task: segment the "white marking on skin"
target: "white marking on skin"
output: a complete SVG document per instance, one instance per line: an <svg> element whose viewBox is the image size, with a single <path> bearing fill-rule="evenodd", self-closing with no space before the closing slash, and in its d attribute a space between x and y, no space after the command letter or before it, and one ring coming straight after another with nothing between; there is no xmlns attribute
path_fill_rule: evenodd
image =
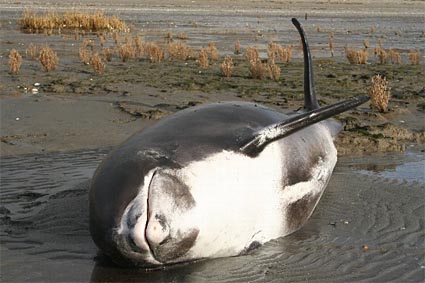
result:
<svg viewBox="0 0 425 283"><path fill-rule="evenodd" d="M190 252L192 257L219 257L235 255L239 253L253 241L257 241L261 243L280 236L283 222L280 214L275 212L280 208L280 200L278 196L282 188L281 177L282 172L281 149L278 144L269 144L257 158L250 158L243 154L227 151L222 151L203 160L192 163L180 172L182 180L191 188L191 192L196 202L196 206L191 212L191 220L200 231L195 245Z"/></svg>

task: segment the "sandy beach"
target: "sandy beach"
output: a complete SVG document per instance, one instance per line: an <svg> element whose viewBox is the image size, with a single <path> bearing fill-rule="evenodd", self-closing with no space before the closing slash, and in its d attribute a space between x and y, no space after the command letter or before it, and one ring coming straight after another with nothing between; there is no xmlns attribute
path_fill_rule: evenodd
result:
<svg viewBox="0 0 425 283"><path fill-rule="evenodd" d="M420 1L246 1L142 1L83 1L72 1L0 1L0 111L1 203L0 207L1 237L1 281L30 282L141 282L239 282L244 281L267 282L328 282L422 282L425 278L425 189L425 144L424 29L424 3ZM272 242L243 257L213 260L151 272L140 270L123 270L114 266L98 254L88 232L87 209L87 187L95 168L108 152L133 134L163 118L185 108L217 101L251 101L288 113L298 110L303 104L303 65L297 32L290 22L291 16L301 19L310 42L314 63L316 84L320 105L327 105L358 95L366 94L373 75L382 74L388 81L392 95L387 112L381 113L366 104L336 117L345 127L336 140L339 160L330 184L310 221L303 229L289 236ZM102 11L108 15L116 15L128 25L130 31L119 33L118 39L106 32L103 44L98 34L77 34L65 30L51 34L21 32L19 22L26 9L39 12ZM84 42L93 42L92 51L100 53L104 47L116 48L118 44L139 37L145 42L154 42L165 48L170 40L183 42L192 49L192 55L186 61L165 57L161 63L150 63L146 58L123 61L115 53L102 74L96 74L90 66L79 61L79 49ZM261 59L267 60L267 48L270 40L286 46L295 45L290 63L278 63L282 73L278 80L251 78L244 53L248 46L257 46ZM59 63L55 71L44 72L38 62L26 55L30 43L39 46L47 44L57 52ZM220 57L205 69L198 67L197 54L212 41L217 48ZM366 41L370 44L367 64L349 64L343 48L363 49ZM373 51L380 43L385 49L399 52L401 62L380 64ZM16 49L23 57L21 69L15 76L9 72L8 57L11 49ZM220 72L220 65L228 54L235 63L233 76L225 79ZM413 66L408 59L412 49L421 53L421 63ZM334 56L329 51L329 36L333 34ZM234 43L240 40L241 54L235 54Z"/></svg>

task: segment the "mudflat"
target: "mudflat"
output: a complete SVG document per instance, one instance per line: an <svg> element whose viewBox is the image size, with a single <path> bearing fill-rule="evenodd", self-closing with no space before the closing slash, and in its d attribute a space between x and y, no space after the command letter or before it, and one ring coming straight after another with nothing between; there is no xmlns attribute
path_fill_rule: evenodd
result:
<svg viewBox="0 0 425 283"><path fill-rule="evenodd" d="M1 232L1 278L5 281L93 281L150 282L154 281L209 282L239 281L290 282L316 281L421 282L425 279L424 185L425 97L423 55L419 64L410 64L409 55L412 49L424 55L423 3L419 1L185 1L80 1L76 4L69 1L25 1L0 2L1 73L0 80ZM121 270L97 254L88 232L87 207L87 187L94 169L109 151L134 133L179 110L206 103L228 100L252 101L290 114L303 105L303 64L298 35L290 21L291 17L299 17L306 31L314 57L315 79L320 105L328 105L356 95L366 94L374 75L381 74L388 80L392 96L387 111L382 113L366 104L336 117L345 125L336 142L340 158L329 186L308 224L296 233L268 244L243 257L222 259L168 268L163 271ZM129 32L111 33L77 33L65 29L51 34L22 32L18 26L25 9L37 12L102 11L107 15L116 15L129 26ZM82 47L91 52L102 54L104 48L116 49L127 42L133 42L136 38L157 44L165 49L165 58L159 63L151 63L147 57L131 58L124 63L115 50L102 75L97 73L88 65L81 62L79 52ZM281 69L280 79L252 79L245 55L248 46L256 46L262 60L267 61L269 41L294 48L290 62L275 62ZM59 63L54 71L44 72L38 61L27 54L31 43L36 46L47 45L57 52ZM166 45L171 41L184 43L193 50L187 61L169 58ZM210 59L208 69L199 67L198 54L201 48L207 48L212 42L218 49L219 60ZM367 46L369 56L366 64L350 64L345 56L345 47L360 50ZM8 59L10 49L16 49L24 58L18 75L9 74ZM392 63L389 57L383 65L373 51L381 45L387 52L391 49L400 54L400 62ZM227 79L221 75L220 66L226 56L231 56L234 63L233 75ZM240 41L240 52L235 54L235 41ZM329 44L332 35L333 57Z"/></svg>

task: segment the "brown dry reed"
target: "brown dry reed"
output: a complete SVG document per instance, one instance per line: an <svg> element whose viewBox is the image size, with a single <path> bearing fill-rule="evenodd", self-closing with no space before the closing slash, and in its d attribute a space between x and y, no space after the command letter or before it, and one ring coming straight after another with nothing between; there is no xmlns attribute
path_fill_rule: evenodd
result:
<svg viewBox="0 0 425 283"><path fill-rule="evenodd" d="M357 50L351 49L347 47L345 47L345 54L350 64L366 64L366 63L368 59L368 54L369 54L367 49L363 49Z"/></svg>
<svg viewBox="0 0 425 283"><path fill-rule="evenodd" d="M16 49L12 49L9 54L9 62L8 60L9 66L9 70L11 74L16 74L19 72L22 62L22 57Z"/></svg>
<svg viewBox="0 0 425 283"><path fill-rule="evenodd" d="M102 52L104 57L107 62L111 62L112 60L113 52L111 48L107 47L105 48L103 48Z"/></svg>
<svg viewBox="0 0 425 283"><path fill-rule="evenodd" d="M37 46L32 43L31 42L25 52L26 53L26 57L32 60L35 60L37 56Z"/></svg>
<svg viewBox="0 0 425 283"><path fill-rule="evenodd" d="M241 44L239 40L240 39L237 39L234 44L234 53L237 55L241 54Z"/></svg>
<svg viewBox="0 0 425 283"><path fill-rule="evenodd" d="M208 68L209 64L208 55L208 51L204 48L202 48L199 53L198 56L198 61L197 59L199 66L203 69L204 69Z"/></svg>
<svg viewBox="0 0 425 283"><path fill-rule="evenodd" d="M86 65L88 65L90 62L91 52L89 51L85 48L84 47L80 47L79 50L79 58L82 63Z"/></svg>
<svg viewBox="0 0 425 283"><path fill-rule="evenodd" d="M394 50L395 49L390 49L388 53L392 64L401 64L401 57L400 53Z"/></svg>
<svg viewBox="0 0 425 283"><path fill-rule="evenodd" d="M91 67L92 67L96 74L103 74L105 70L105 64L102 59L100 55L98 53L94 53L90 58L89 62Z"/></svg>
<svg viewBox="0 0 425 283"><path fill-rule="evenodd" d="M51 71L56 69L59 59L56 52L50 48L46 45L40 48L39 57L39 61L43 68L46 72Z"/></svg>
<svg viewBox="0 0 425 283"><path fill-rule="evenodd" d="M226 56L223 62L220 66L220 69L223 76L228 78L231 77L231 76L233 72L234 66L232 58L230 56Z"/></svg>
<svg viewBox="0 0 425 283"><path fill-rule="evenodd" d="M252 78L261 80L265 78L265 77L268 72L268 67L266 63L262 63L260 59L258 59L250 62L249 70Z"/></svg>
<svg viewBox="0 0 425 283"><path fill-rule="evenodd" d="M164 52L163 50L158 44L149 42L151 43L146 43L144 46L145 52L148 59L151 63L157 63L161 62L164 58Z"/></svg>
<svg viewBox="0 0 425 283"><path fill-rule="evenodd" d="M19 23L21 30L33 33L45 32L50 33L53 31L67 30L81 30L89 32L93 32L105 30L112 31L127 31L128 27L122 20L115 16L109 17L100 12L96 12L92 13L76 11L66 12L62 14L58 14L50 11L40 15L33 11L25 11L22 18Z"/></svg>
<svg viewBox="0 0 425 283"><path fill-rule="evenodd" d="M215 44L216 43L210 42L208 45L208 49L209 57L214 61L218 61L219 59L219 55L218 50Z"/></svg>
<svg viewBox="0 0 425 283"><path fill-rule="evenodd" d="M256 47L250 46L249 45L246 49L246 51L245 56L248 62L251 62L259 60L259 53Z"/></svg>
<svg viewBox="0 0 425 283"><path fill-rule="evenodd" d="M281 63L289 63L292 57L294 47L293 45L287 46L286 47L271 41L268 46L268 53L269 59L274 61L277 57Z"/></svg>
<svg viewBox="0 0 425 283"><path fill-rule="evenodd" d="M329 47L331 55L331 57L334 57L334 47L333 34L330 34L329 37Z"/></svg>
<svg viewBox="0 0 425 283"><path fill-rule="evenodd" d="M191 49L185 44L181 42L177 41L173 42L170 42L168 45L167 50L170 57L171 58L179 60L186 60L190 57L191 53Z"/></svg>
<svg viewBox="0 0 425 283"><path fill-rule="evenodd" d="M419 51L415 50L411 50L409 53L409 57L408 57L411 64L414 65L418 65L420 62L421 55Z"/></svg>
<svg viewBox="0 0 425 283"><path fill-rule="evenodd" d="M126 62L130 59L134 58L135 54L135 50L134 45L133 45L130 43L125 43L120 45L119 45L117 50L119 58L120 57L122 61L122 62Z"/></svg>
<svg viewBox="0 0 425 283"><path fill-rule="evenodd" d="M380 45L380 46L374 49L374 53L377 58L378 56L379 63L381 64L385 64L387 59L388 55L385 49Z"/></svg>
<svg viewBox="0 0 425 283"><path fill-rule="evenodd" d="M378 74L373 77L372 78L372 83L370 87L366 90L371 98L371 107L376 109L380 112L385 112L388 108L388 104L391 97L390 90L387 80Z"/></svg>
<svg viewBox="0 0 425 283"><path fill-rule="evenodd" d="M276 65L274 60L270 60L270 61L267 66L267 68L270 78L276 81L278 81L280 77L281 72L281 68L280 67Z"/></svg>

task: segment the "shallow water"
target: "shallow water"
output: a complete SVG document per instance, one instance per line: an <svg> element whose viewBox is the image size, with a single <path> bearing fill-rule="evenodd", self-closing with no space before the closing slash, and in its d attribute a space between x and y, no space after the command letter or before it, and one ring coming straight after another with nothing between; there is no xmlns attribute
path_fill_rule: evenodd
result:
<svg viewBox="0 0 425 283"><path fill-rule="evenodd" d="M153 271L117 268L101 256L96 256L97 252L88 232L87 207L87 189L91 175L108 150L67 152L1 158L1 281L6 282L38 281L49 282L81 281L126 282L144 281L177 282L301 282L305 281L374 282L422 282L425 278L425 231L424 226L425 204L424 159L422 153L409 153L357 158L344 158L339 161L331 181L313 216L303 228L292 235L272 241L245 256L210 260Z"/></svg>

